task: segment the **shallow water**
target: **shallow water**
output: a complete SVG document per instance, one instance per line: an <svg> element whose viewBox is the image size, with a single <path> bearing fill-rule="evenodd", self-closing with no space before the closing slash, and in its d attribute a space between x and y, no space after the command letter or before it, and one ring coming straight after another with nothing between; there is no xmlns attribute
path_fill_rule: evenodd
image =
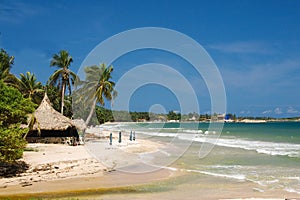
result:
<svg viewBox="0 0 300 200"><path fill-rule="evenodd" d="M200 159L198 155L204 141L210 142L209 137L215 133L207 132L209 123L152 123L130 124L104 125L107 129L122 131L135 131L138 137L146 138L163 142L179 148L185 148L188 144L188 149L184 151L184 155L180 157L177 151L172 155L174 151L166 150L167 154L163 156L159 155L152 155L152 163L159 164L166 163L162 161L169 159L167 157L175 157L174 162L170 163L170 166L178 170L184 170L188 173L207 175L221 178L254 183L260 192L265 192L275 190L280 190L300 195L300 122L271 122L269 123L225 123L223 130L221 135L215 144L213 150L204 158Z"/></svg>
<svg viewBox="0 0 300 200"><path fill-rule="evenodd" d="M148 200L157 199L211 199L234 198L248 198L252 197L269 198L300 198L300 123L294 122L282 122L278 123L246 124L235 123L225 124L222 133L217 141L209 139L218 135L212 131L208 132L209 123L166 123L106 124L99 128L114 131L120 131L128 133L135 131L137 141L142 138L160 143L159 152L143 154L133 158L139 159L150 165L159 166L173 170L181 171L185 175L142 185L131 186L118 190L109 190L98 192L97 191L68 196L60 199L105 199L109 200L118 199L144 199ZM203 146L204 142L212 142L213 148L205 158L199 158L199 152ZM124 160L129 158L117 157Z"/></svg>

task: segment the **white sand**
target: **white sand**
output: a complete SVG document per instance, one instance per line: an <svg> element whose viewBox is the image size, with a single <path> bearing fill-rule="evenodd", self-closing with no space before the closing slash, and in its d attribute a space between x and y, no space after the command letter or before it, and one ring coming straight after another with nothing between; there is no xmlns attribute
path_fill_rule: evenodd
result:
<svg viewBox="0 0 300 200"><path fill-rule="evenodd" d="M10 185L14 185L19 184L23 186L27 186L32 184L32 182L40 182L61 179L88 175L91 174L96 174L102 175L103 171L105 167L90 155L83 146L72 146L57 144L28 144L27 147L32 149L35 151L25 151L23 156L23 160L30 165L30 166L26 173L20 174L19 177L8 178L4 178L0 179L0 184L2 187L6 187Z"/></svg>
<svg viewBox="0 0 300 200"><path fill-rule="evenodd" d="M77 177L85 177L89 175L103 176L103 172L108 171L107 167L92 156L87 150L84 145L76 146L72 146L60 144L49 144L31 143L26 146L33 151L25 151L22 160L29 164L29 169L25 172L16 177L8 178L0 178L0 188L5 188L12 185L30 186L34 183L51 181ZM144 140L134 141L130 141L124 137L124 138L121 144L117 144L117 140L115 138L113 146L125 153L135 154L149 152L155 152L160 144L153 142ZM110 142L106 139L101 139L106 146ZM114 133L114 137L118 134ZM103 133L108 134L105 131Z"/></svg>
<svg viewBox="0 0 300 200"><path fill-rule="evenodd" d="M58 193L65 194L66 192L91 190L101 188L110 188L148 183L154 181L168 178L175 174L172 171L163 169L152 173L142 174L131 174L119 172L106 167L91 155L89 153L86 146L73 146L58 144L28 144L27 147L35 151L25 151L22 160L30 165L29 169L25 172L16 177L0 179L0 197L16 197L16 195L38 195L44 193ZM154 142L144 140L134 141L128 141L124 138L122 144L113 144L114 148L127 154L136 154L156 151L158 145ZM107 145L107 139L100 139L103 145ZM124 155L118 158L124 159Z"/></svg>

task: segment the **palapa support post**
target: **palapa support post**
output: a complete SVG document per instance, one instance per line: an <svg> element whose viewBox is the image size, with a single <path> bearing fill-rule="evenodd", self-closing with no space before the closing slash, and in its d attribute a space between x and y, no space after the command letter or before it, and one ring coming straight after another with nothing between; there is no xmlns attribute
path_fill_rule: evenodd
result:
<svg viewBox="0 0 300 200"><path fill-rule="evenodd" d="M136 138L135 135L135 130L133 133L133 140L134 142Z"/></svg>
<svg viewBox="0 0 300 200"><path fill-rule="evenodd" d="M109 144L112 145L112 133L110 133L110 138L109 136L110 142Z"/></svg>
<svg viewBox="0 0 300 200"><path fill-rule="evenodd" d="M133 134L132 136L132 132L131 130L129 140L132 141L133 137L132 139Z"/></svg>
<svg viewBox="0 0 300 200"><path fill-rule="evenodd" d="M121 132L119 132L119 141L117 142L121 143L122 141L121 136Z"/></svg>

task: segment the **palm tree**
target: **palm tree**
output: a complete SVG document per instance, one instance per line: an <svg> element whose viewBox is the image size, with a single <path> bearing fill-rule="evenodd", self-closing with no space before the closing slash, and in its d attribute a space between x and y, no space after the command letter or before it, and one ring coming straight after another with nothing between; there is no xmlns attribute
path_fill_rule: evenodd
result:
<svg viewBox="0 0 300 200"><path fill-rule="evenodd" d="M77 91L76 98L77 102L86 102L85 106L86 105L91 105L91 109L89 114L86 120L86 124L89 124L90 121L95 109L95 107L98 101L103 107L105 103L105 99L110 101L114 99L117 95L117 93L114 89L115 83L110 79L112 78L111 74L113 70L113 66L108 67L104 64L100 64L100 66L93 66L87 67L84 69L86 76L86 80L82 83L80 88Z"/></svg>
<svg viewBox="0 0 300 200"><path fill-rule="evenodd" d="M70 95L71 95L71 85L73 85L77 77L77 75L69 69L69 67L73 61L72 57L69 54L66 50L62 50L57 54L53 55L53 57L51 61L50 66L56 66L60 69L57 69L50 77L48 83L53 86L54 85L58 85L61 89L61 112L63 115L64 105L64 98L66 90L67 87Z"/></svg>
<svg viewBox="0 0 300 200"><path fill-rule="evenodd" d="M16 86L26 99L27 98L28 98L34 102L34 103L39 104L41 95L38 94L41 94L44 90L41 88L43 87L41 83L42 82L37 82L37 79L35 75L29 72L26 72L26 74L21 73L19 79L17 79L17 84Z"/></svg>
<svg viewBox="0 0 300 200"><path fill-rule="evenodd" d="M2 80L7 83L13 83L16 79L16 78L12 73L11 75L10 70L12 66L14 63L14 56L9 56L9 54L3 49L1 49L0 52L0 80Z"/></svg>

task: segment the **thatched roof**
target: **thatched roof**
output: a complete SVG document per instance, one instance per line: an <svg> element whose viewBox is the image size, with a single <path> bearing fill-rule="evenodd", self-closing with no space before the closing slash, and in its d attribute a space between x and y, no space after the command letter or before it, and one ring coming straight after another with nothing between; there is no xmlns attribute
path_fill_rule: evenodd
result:
<svg viewBox="0 0 300 200"><path fill-rule="evenodd" d="M37 109L33 114L36 120L36 121L33 127L33 130L57 130L62 131L75 127L71 119L68 118L58 112L51 106L50 101L46 93L40 105Z"/></svg>

